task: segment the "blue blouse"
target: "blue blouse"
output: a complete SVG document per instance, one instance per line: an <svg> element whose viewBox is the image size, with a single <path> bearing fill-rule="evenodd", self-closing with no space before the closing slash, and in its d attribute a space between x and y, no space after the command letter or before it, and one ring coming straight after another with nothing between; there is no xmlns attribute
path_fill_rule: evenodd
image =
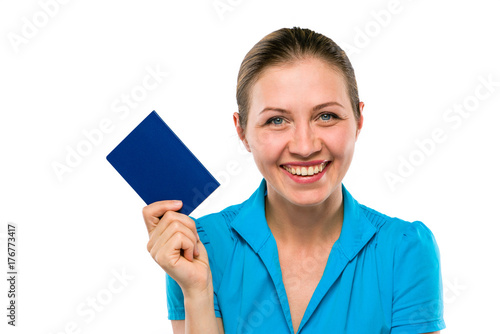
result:
<svg viewBox="0 0 500 334"><path fill-rule="evenodd" d="M443 316L443 300L439 253L438 247L431 231L421 222L409 222L386 216L358 203L342 185L344 212L344 219L340 236L332 248L322 278L317 286L304 314L297 333L371 333L409 334L433 332L445 328ZM288 301L281 272L276 242L267 224L265 213L266 183L264 179L260 186L252 196L242 204L231 206L218 213L195 219L200 238L207 250L213 279L215 316L223 318L225 333L231 334L236 333L294 333ZM167 275L167 296L169 320L184 320L184 307L182 291L176 282Z"/></svg>

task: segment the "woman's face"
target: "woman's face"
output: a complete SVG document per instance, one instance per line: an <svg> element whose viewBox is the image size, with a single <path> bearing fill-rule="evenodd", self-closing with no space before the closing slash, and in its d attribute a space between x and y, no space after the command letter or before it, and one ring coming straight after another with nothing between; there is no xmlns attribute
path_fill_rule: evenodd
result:
<svg viewBox="0 0 500 334"><path fill-rule="evenodd" d="M327 199L340 194L341 190L340 184L348 169L352 159L356 139L361 128L363 118L356 120L350 101L346 85L342 75L321 59L307 58L296 62L267 68L261 75L252 88L250 94L250 106L246 126L244 130L240 126L237 112L234 117L238 133L246 147L253 155L258 168L267 182L269 199L280 198L299 206L308 206L321 204ZM360 110L364 107L361 101Z"/></svg>

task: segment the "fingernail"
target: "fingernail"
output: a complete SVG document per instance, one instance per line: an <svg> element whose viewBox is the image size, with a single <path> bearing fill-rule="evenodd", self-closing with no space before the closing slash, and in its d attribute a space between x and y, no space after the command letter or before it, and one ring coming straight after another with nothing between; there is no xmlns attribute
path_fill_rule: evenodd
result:
<svg viewBox="0 0 500 334"><path fill-rule="evenodd" d="M195 249L196 256L199 256L200 254L198 245L196 242Z"/></svg>

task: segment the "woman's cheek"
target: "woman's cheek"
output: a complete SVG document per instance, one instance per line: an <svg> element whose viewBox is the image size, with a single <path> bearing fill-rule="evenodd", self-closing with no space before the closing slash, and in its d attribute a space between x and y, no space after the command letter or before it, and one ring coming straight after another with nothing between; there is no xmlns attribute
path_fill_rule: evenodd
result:
<svg viewBox="0 0 500 334"><path fill-rule="evenodd" d="M326 144L327 144L330 152L335 156L339 158L348 155L350 155L354 148L355 137L350 133L352 132L343 129L339 129L335 133L329 136Z"/></svg>
<svg viewBox="0 0 500 334"><path fill-rule="evenodd" d="M286 133L284 132L268 130L263 130L256 134L254 142L256 147L263 151L273 152L272 151L278 150L286 145L287 139Z"/></svg>

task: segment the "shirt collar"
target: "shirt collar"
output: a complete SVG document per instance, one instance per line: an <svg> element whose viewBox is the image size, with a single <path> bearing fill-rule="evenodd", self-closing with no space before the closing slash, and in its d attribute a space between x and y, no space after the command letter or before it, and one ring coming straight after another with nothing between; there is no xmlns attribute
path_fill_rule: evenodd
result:
<svg viewBox="0 0 500 334"><path fill-rule="evenodd" d="M265 196L267 192L266 182L263 178L259 187L245 203L237 216L231 223L233 228L252 248L257 254L266 242L272 235L265 216ZM376 228L366 217L362 212L360 204L354 199L342 184L343 201L344 209L344 216L341 234L337 242L345 256L350 260L360 251L376 232Z"/></svg>
<svg viewBox="0 0 500 334"><path fill-rule="evenodd" d="M267 240L272 235L265 216L265 196L267 191L265 178L263 179L259 187L248 200L244 202L243 206L239 213L230 225L239 233L257 254Z"/></svg>
<svg viewBox="0 0 500 334"><path fill-rule="evenodd" d="M356 255L366 244L373 236L377 230L375 226L369 221L363 212L360 204L352 197L343 184L342 185L344 211L344 215L342 229L338 242L342 250L350 262Z"/></svg>

